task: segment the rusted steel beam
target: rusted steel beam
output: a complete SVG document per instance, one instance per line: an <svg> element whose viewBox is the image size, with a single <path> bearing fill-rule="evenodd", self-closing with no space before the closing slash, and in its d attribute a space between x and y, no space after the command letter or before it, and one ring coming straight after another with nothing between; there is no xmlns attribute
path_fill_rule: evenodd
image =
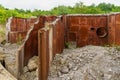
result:
<svg viewBox="0 0 120 80"><path fill-rule="evenodd" d="M39 80L47 80L49 69L50 63L55 55L57 53L61 53L63 51L64 47L64 27L61 21L59 20L54 23L56 24L46 23L44 28L40 29L38 33L38 48L39 62L40 62L39 65Z"/></svg>
<svg viewBox="0 0 120 80"><path fill-rule="evenodd" d="M17 62L16 60L17 72L16 76L19 80L19 76L23 73L24 63L24 45L21 45L18 50L17 53L17 59L16 57Z"/></svg>
<svg viewBox="0 0 120 80"><path fill-rule="evenodd" d="M38 36L39 37L38 40L39 38L38 42L38 46L39 54L38 52L39 58L39 80L47 80L49 68L49 43L48 39L49 35L48 36L48 31L39 31Z"/></svg>

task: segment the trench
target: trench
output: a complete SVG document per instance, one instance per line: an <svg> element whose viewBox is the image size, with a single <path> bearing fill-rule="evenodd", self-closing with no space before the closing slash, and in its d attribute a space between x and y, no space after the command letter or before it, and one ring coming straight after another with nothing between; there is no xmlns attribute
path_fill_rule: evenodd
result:
<svg viewBox="0 0 120 80"><path fill-rule="evenodd" d="M31 75L31 73L29 74L29 72L34 71L32 74L33 74L37 72L37 74L33 76L39 75L36 77L40 80L47 80L47 79L49 75L50 66L52 62L56 56L57 55L61 55L63 58L62 54L65 48L65 46L71 49L70 52L73 48L74 51L74 48L83 47L87 45L106 45L114 43L119 44L120 44L118 40L119 40L119 36L118 34L119 32L114 32L115 30L117 31L117 28L119 31L119 27L113 27L115 26L113 25L117 26L117 25L119 21L114 19L119 13L114 14L110 13L112 14L107 15L109 14L84 15L78 14L80 15L73 15L69 14L64 16L41 16L35 19L35 21L33 21L31 25L28 25L27 22L29 22L31 20L29 19L12 18L9 23L9 21L8 20L9 26L6 27L8 28L7 35L7 41L11 43L15 43L20 42L20 45L18 49L17 50L16 66L17 70L17 78L18 78L24 73L28 73L27 75ZM29 60L32 58L34 59L33 55L34 56L38 56L38 70L35 66L35 69L29 70L31 69L28 69ZM85 76L88 76L87 70L85 74ZM109 20L114 20L111 22L109 22ZM76 45L74 46L73 44L75 43ZM77 51L80 53L83 53L81 52ZM89 69L88 72L90 73ZM110 29L111 27L112 29L112 30ZM61 75L61 70L60 73ZM65 76L67 75L62 75ZM22 27L21 25L22 23Z"/></svg>

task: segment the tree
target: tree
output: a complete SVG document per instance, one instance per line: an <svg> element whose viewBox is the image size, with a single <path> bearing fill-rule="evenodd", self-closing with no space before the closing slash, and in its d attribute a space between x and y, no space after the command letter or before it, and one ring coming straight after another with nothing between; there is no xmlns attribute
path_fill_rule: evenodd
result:
<svg viewBox="0 0 120 80"><path fill-rule="evenodd" d="M112 10L113 7L114 9L114 5L109 3L108 4L104 3L100 3L97 7L99 8L106 13L113 11Z"/></svg>

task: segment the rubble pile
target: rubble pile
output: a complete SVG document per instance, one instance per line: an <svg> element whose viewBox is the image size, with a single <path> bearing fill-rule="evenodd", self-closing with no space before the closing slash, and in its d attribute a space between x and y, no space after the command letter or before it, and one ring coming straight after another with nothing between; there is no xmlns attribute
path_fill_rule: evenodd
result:
<svg viewBox="0 0 120 80"><path fill-rule="evenodd" d="M119 52L117 48L116 50L116 47L107 47L91 46L85 46L87 47L72 49L65 49L63 53L64 54L60 54L56 55L52 63L51 64L49 76L48 80L120 80L120 50Z"/></svg>
<svg viewBox="0 0 120 80"><path fill-rule="evenodd" d="M25 72L20 76L20 78L22 80L38 80L38 56L33 56L29 61L27 65L28 66L25 66L23 71Z"/></svg>
<svg viewBox="0 0 120 80"><path fill-rule="evenodd" d="M64 49L63 53L59 54L57 54L54 58L54 59L50 65L50 69L49 73L48 80L120 80L120 47L106 47L94 46L91 45L80 48L76 48ZM16 52L19 46L15 44L6 44L3 46L0 45L0 63L1 61L3 65L13 76L16 72L14 71L17 71L15 67L16 67L16 62L15 60L16 56ZM19 77L20 79L21 80L38 80L38 56L35 56L31 58L28 63L24 68L23 74Z"/></svg>

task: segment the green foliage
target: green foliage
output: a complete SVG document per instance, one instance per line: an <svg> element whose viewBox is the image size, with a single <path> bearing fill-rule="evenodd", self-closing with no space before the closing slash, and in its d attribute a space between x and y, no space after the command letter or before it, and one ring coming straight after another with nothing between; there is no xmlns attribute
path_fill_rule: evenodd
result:
<svg viewBox="0 0 120 80"><path fill-rule="evenodd" d="M112 12L120 12L120 6L115 6L114 4L106 3L101 3L97 5L93 4L92 4L89 6L84 5L84 4L83 2L79 2L77 3L73 6L72 7L70 6L61 5L52 9L48 11L44 10L40 10L36 9L32 11L31 10L17 9L18 8L12 9L4 8L1 4L0 7L0 24L5 24L6 20L10 17L13 16L15 17L28 18L32 16L48 15L57 15L72 14L102 14Z"/></svg>
<svg viewBox="0 0 120 80"><path fill-rule="evenodd" d="M5 27L0 27L0 37L3 38L5 37Z"/></svg>
<svg viewBox="0 0 120 80"><path fill-rule="evenodd" d="M98 6L98 8L99 8L106 13L111 12L114 7L114 5L109 3L108 4L104 3L100 3Z"/></svg>
<svg viewBox="0 0 120 80"><path fill-rule="evenodd" d="M62 15L69 14L71 10L70 11L69 7L65 6L59 6L54 8L50 11L51 15Z"/></svg>

